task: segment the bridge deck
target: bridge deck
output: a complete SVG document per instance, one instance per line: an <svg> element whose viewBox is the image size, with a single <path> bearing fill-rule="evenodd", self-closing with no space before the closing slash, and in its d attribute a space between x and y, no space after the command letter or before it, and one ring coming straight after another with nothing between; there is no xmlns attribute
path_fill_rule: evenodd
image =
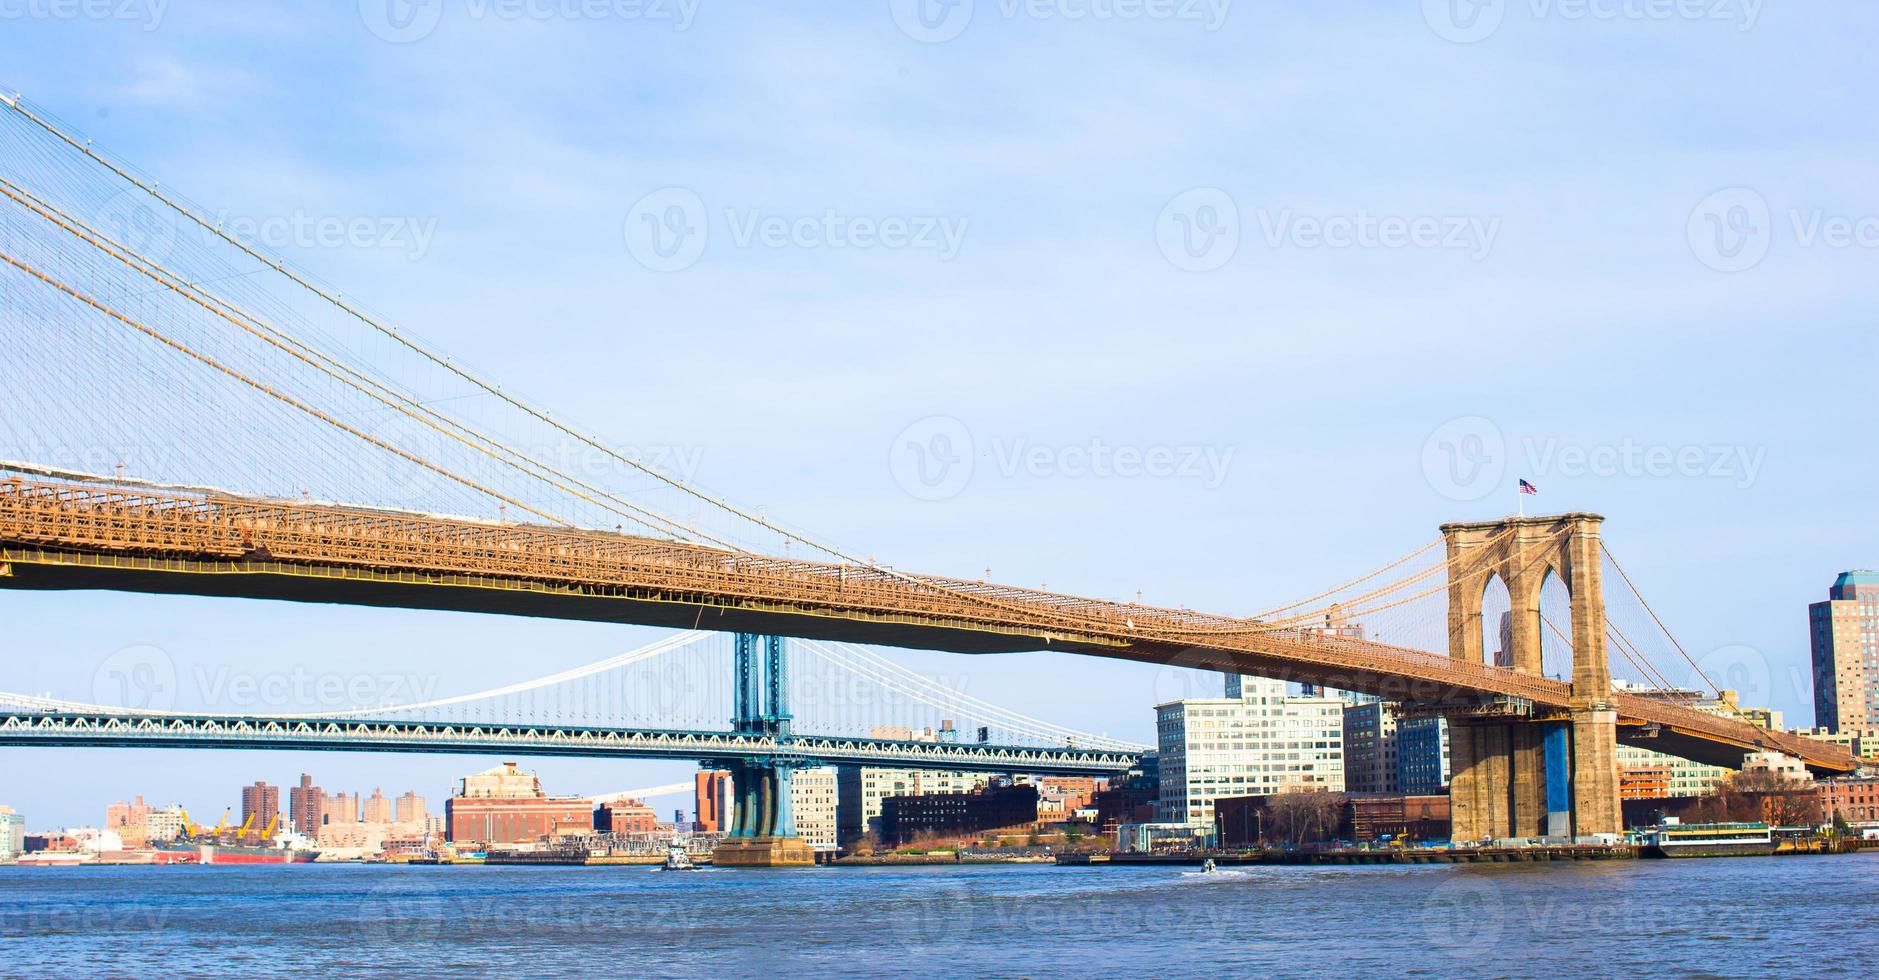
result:
<svg viewBox="0 0 1879 980"><path fill-rule="evenodd" d="M33 712L0 715L0 745L83 746L219 749L283 749L370 752L555 755L600 758L662 758L688 761L757 759L822 765L853 764L913 769L1077 775L1111 775L1139 763L1140 754L1119 751L796 735L781 739L773 735L731 732L646 730L524 724L271 718L263 716Z"/></svg>
<svg viewBox="0 0 1879 980"><path fill-rule="evenodd" d="M0 586L31 589L110 589L456 610L769 633L971 653L1055 649L1114 658L1277 677L1414 702L1480 695L1514 698L1552 709L1572 706L1572 688L1563 682L1419 650L1199 613L1041 592L971 581L907 575L877 568L767 557L643 537L201 493L17 480L0 483ZM1823 772L1851 771L1855 762L1844 748L1622 693L1612 698L1624 724L1657 726L1671 743L1724 749L1779 748Z"/></svg>

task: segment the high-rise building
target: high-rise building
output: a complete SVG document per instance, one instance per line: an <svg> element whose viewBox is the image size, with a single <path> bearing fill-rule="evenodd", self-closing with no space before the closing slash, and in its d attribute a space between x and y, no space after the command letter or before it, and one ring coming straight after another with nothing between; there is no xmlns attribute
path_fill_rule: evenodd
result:
<svg viewBox="0 0 1879 980"><path fill-rule="evenodd" d="M731 830L730 798L732 792L731 773L723 770L708 770L695 773L695 822L697 831L704 833L725 833Z"/></svg>
<svg viewBox="0 0 1879 980"><path fill-rule="evenodd" d="M359 822L359 798L357 793L347 793L341 792L326 796L321 807L321 814L324 825L354 824Z"/></svg>
<svg viewBox="0 0 1879 980"><path fill-rule="evenodd" d="M826 768L796 770L792 775L791 792L794 820L797 834L814 848L820 850L834 850L838 843L838 783L835 770Z"/></svg>
<svg viewBox="0 0 1879 980"><path fill-rule="evenodd" d="M152 808L145 803L141 795L137 795L132 802L115 802L107 806L104 830L117 830L127 827L143 826Z"/></svg>
<svg viewBox="0 0 1879 980"><path fill-rule="evenodd" d="M375 788L374 793L361 803L361 821L365 823L386 824L393 822L395 814L392 800L384 796L381 789Z"/></svg>
<svg viewBox="0 0 1879 980"><path fill-rule="evenodd" d="M1284 681L1250 677L1228 677L1227 690L1240 696L1220 699L1189 699L1156 706L1161 798L1157 810L1161 823L1212 824L1214 799L1221 797L1273 794L1285 789L1304 788L1341 792L1345 789L1343 741L1344 701L1334 698L1288 696Z"/></svg>
<svg viewBox="0 0 1879 980"><path fill-rule="evenodd" d="M1348 705L1343 710L1343 734L1345 758L1345 782L1347 791L1355 793L1399 793L1398 770L1397 706L1392 702L1373 701Z"/></svg>
<svg viewBox="0 0 1879 980"><path fill-rule="evenodd" d="M162 809L153 810L146 818L146 838L151 841L168 841L180 837L184 828L185 812L179 804L173 804Z"/></svg>
<svg viewBox="0 0 1879 980"><path fill-rule="evenodd" d="M1809 605L1810 639L1814 677L1816 725L1836 732L1843 729L1879 727L1879 571L1861 570L1840 573L1830 590L1828 600Z"/></svg>
<svg viewBox="0 0 1879 980"><path fill-rule="evenodd" d="M397 798L395 810L396 823L405 824L415 824L422 823L428 815L427 810L427 800L413 791L408 791Z"/></svg>
<svg viewBox="0 0 1879 980"><path fill-rule="evenodd" d="M1396 734L1397 752L1397 791L1409 796L1436 796L1446 793L1451 777L1450 736L1447 718L1439 716L1407 716L1398 721Z"/></svg>
<svg viewBox="0 0 1879 980"><path fill-rule="evenodd" d="M297 831L310 836L317 835L320 826L324 823L323 814L326 798L322 789L314 785L310 774L302 773L298 785L289 788L288 817Z"/></svg>
<svg viewBox="0 0 1879 980"><path fill-rule="evenodd" d="M24 851L24 818L9 806L0 805L0 861L9 861L17 859Z"/></svg>
<svg viewBox="0 0 1879 980"><path fill-rule="evenodd" d="M247 827L251 836L259 835L267 831L270 824L277 822L280 815L280 788L260 780L252 785L243 787L241 799L242 826Z"/></svg>

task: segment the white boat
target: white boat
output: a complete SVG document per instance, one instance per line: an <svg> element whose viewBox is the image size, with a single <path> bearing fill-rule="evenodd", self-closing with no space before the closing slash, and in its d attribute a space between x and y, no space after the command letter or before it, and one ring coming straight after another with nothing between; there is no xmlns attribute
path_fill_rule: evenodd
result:
<svg viewBox="0 0 1879 980"><path fill-rule="evenodd" d="M667 854L662 869L668 871L681 871L696 870L697 866L690 858L683 841L675 838L670 842Z"/></svg>

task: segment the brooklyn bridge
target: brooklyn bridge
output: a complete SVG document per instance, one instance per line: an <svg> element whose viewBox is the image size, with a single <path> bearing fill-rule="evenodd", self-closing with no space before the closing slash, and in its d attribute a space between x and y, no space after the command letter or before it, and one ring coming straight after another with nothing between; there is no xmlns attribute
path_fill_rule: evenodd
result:
<svg viewBox="0 0 1879 980"><path fill-rule="evenodd" d="M1603 517L1584 513L1445 524L1435 539L1300 600L1257 612L1220 614L911 572L712 493L518 396L219 225L202 209L100 152L33 107L13 99L0 109L0 284L4 434L10 457L0 464L0 585L17 590L100 590L346 604L633 624L675 631L647 652L469 697L305 715L227 715L6 693L0 744L528 753L698 759L739 772L738 834L760 849L793 836L786 794L793 769L835 763L1034 773L1108 773L1129 767L1144 747L1065 728L928 684L859 644L988 655L1044 650L1214 672L1258 675L1396 700L1451 720L1455 838L1620 832L1617 745L1640 745L1712 764L1739 766L1746 751L1783 751L1823 775L1855 768L1848 750L1696 706L1680 676L1711 685L1607 548ZM792 675L810 669L901 692L948 737L882 737L854 715L819 717L791 700ZM666 705L626 704L613 678L686 655L723 680ZM546 719L529 713L544 695L580 706Z"/></svg>

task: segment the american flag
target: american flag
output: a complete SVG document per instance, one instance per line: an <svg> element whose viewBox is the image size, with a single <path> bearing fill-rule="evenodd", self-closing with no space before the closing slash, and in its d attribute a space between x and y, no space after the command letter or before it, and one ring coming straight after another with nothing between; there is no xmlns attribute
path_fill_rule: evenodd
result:
<svg viewBox="0 0 1879 980"><path fill-rule="evenodd" d="M1533 484L1524 479L1519 479L1519 492L1523 494L1536 495L1540 492Z"/></svg>

